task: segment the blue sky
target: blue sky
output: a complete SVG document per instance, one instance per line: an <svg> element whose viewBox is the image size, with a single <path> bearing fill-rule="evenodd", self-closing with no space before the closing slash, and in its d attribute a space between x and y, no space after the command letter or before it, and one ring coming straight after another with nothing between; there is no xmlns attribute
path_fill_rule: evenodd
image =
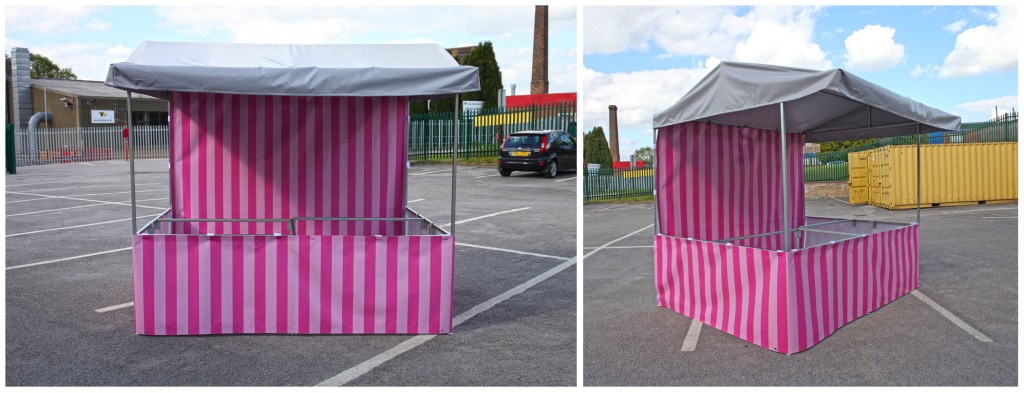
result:
<svg viewBox="0 0 1024 393"><path fill-rule="evenodd" d="M584 7L582 12L581 129L603 126L607 130L609 104L618 106L621 159L637 148L651 145L651 119L653 114L673 104L721 60L776 64L816 69L841 68L925 104L961 116L965 122L988 120L998 105L1000 112L1019 107L1017 95L1017 9L1004 7L840 6L832 7Z"/></svg>
<svg viewBox="0 0 1024 393"><path fill-rule="evenodd" d="M71 67L81 79L103 80L109 63L125 60L142 41L230 42L315 44L322 43L389 43L434 42L446 47L472 45L489 40L493 43L506 89L515 83L518 95L529 91L532 49L534 6L483 7L455 6L437 7L401 6L379 7L327 7L305 6L274 7L230 6L203 7L193 6L130 6L112 7L64 5L55 7L6 6L5 52L14 47L27 47L31 52L45 55L65 67ZM549 10L549 79L551 92L576 92L577 51L576 6L551 6Z"/></svg>

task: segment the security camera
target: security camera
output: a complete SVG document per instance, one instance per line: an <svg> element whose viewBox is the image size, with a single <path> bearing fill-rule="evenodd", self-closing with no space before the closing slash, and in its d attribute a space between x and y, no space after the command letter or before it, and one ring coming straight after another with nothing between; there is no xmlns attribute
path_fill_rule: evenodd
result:
<svg viewBox="0 0 1024 393"><path fill-rule="evenodd" d="M67 101L67 98L60 98L60 101L65 102Z"/></svg>

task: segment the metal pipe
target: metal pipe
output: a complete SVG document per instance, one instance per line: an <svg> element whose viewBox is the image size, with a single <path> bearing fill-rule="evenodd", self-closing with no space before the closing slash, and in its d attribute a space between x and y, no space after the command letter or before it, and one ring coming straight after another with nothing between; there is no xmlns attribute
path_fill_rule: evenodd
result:
<svg viewBox="0 0 1024 393"><path fill-rule="evenodd" d="M916 164L917 190L917 208L916 212L917 216L916 223L920 224L921 194L921 130L921 126L918 122L917 129L917 160Z"/></svg>
<svg viewBox="0 0 1024 393"><path fill-rule="evenodd" d="M408 209L408 191L409 181L408 183L410 166L409 157L409 142L411 131L411 125L410 98L406 97L406 118L407 122L405 128L406 134L405 147L404 174L403 193L404 191L403 200L403 207ZM402 234L404 235L408 233L408 226L403 223L403 230Z"/></svg>
<svg viewBox="0 0 1024 393"><path fill-rule="evenodd" d="M133 235L137 233L137 226L136 219L137 215L136 198L136 190L134 166L135 155L134 142L135 144L133 133L134 134L132 110L132 96L130 90L127 93L127 121L129 130L128 135L129 154L130 179L131 186L130 190L131 196L131 227Z"/></svg>
<svg viewBox="0 0 1024 393"><path fill-rule="evenodd" d="M782 223L783 245L783 251L790 251L789 226L788 186L788 165L787 152L786 127L784 109L784 103L779 102L780 114L780 122L781 126L780 130L781 146L782 172L781 176L782 190L781 194L782 198Z"/></svg>
<svg viewBox="0 0 1024 393"><path fill-rule="evenodd" d="M457 162L457 157L459 134L459 101L460 95L456 93L454 101L454 123L452 150L452 180L451 203L451 220L450 233L454 236L454 229L456 221L456 190Z"/></svg>
<svg viewBox="0 0 1024 393"><path fill-rule="evenodd" d="M658 218L658 209L657 186L658 182L657 171L657 138L658 130L656 127L653 131L653 145L654 154L651 162L654 179L654 188L652 191L652 195L654 198L654 226L656 235L660 235L660 224Z"/></svg>
<svg viewBox="0 0 1024 393"><path fill-rule="evenodd" d="M780 231L775 231L773 232L761 233L730 238L715 240L715 242L721 242L721 243L752 238L774 235L783 233Z"/></svg>

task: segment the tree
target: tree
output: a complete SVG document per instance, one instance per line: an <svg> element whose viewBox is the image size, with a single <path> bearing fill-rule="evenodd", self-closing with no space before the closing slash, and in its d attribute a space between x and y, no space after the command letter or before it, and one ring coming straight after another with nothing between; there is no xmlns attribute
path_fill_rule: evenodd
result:
<svg viewBox="0 0 1024 393"><path fill-rule="evenodd" d="M825 142L821 143L821 152L828 152L848 149L861 146L863 145L874 144L879 141L880 138L872 138L874 139L855 140L845 141L829 142Z"/></svg>
<svg viewBox="0 0 1024 393"><path fill-rule="evenodd" d="M652 147L642 147L634 151L634 156L637 161L641 161L645 163L645 165L650 165L654 158L654 152Z"/></svg>
<svg viewBox="0 0 1024 393"><path fill-rule="evenodd" d="M612 161L610 149L602 127L594 127L591 131L585 134L584 139L584 162L588 164L593 163L600 164L602 168L612 169Z"/></svg>
<svg viewBox="0 0 1024 393"><path fill-rule="evenodd" d="M461 64L478 67L481 90L460 95L460 102L468 100L473 101L484 101L484 108L496 108L498 103L498 92L503 86L501 80L501 72L495 56L492 43L488 40L479 43L466 57ZM454 111L454 98L431 100L429 113L441 113ZM428 112L426 101L413 101L410 106L410 114L422 114Z"/></svg>
<svg viewBox="0 0 1024 393"><path fill-rule="evenodd" d="M57 64L45 56L33 53L29 54L31 64L30 71L31 78L36 79L55 79L78 80L77 75L69 68L62 68Z"/></svg>

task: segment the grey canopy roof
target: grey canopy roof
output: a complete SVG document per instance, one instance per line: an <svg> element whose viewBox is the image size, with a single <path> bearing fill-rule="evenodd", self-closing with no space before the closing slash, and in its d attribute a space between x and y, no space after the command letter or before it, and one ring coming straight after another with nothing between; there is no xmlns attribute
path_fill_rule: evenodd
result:
<svg viewBox="0 0 1024 393"><path fill-rule="evenodd" d="M779 103L784 103L787 132L805 134L805 142L820 142L916 134L920 123L922 132L938 130L954 130L960 127L961 118L924 105L840 69L821 71L748 63L722 62L676 103L654 116L654 127L658 128L691 121L706 121L719 124L774 130L781 129Z"/></svg>
<svg viewBox="0 0 1024 393"><path fill-rule="evenodd" d="M348 44L308 45L191 43L147 41L140 45L125 62L111 64L106 81L107 85L130 91L166 98L168 92L199 92L264 95L329 96L384 96L439 97L480 90L479 72L476 67L459 65L451 55L438 44L388 44L370 45Z"/></svg>

